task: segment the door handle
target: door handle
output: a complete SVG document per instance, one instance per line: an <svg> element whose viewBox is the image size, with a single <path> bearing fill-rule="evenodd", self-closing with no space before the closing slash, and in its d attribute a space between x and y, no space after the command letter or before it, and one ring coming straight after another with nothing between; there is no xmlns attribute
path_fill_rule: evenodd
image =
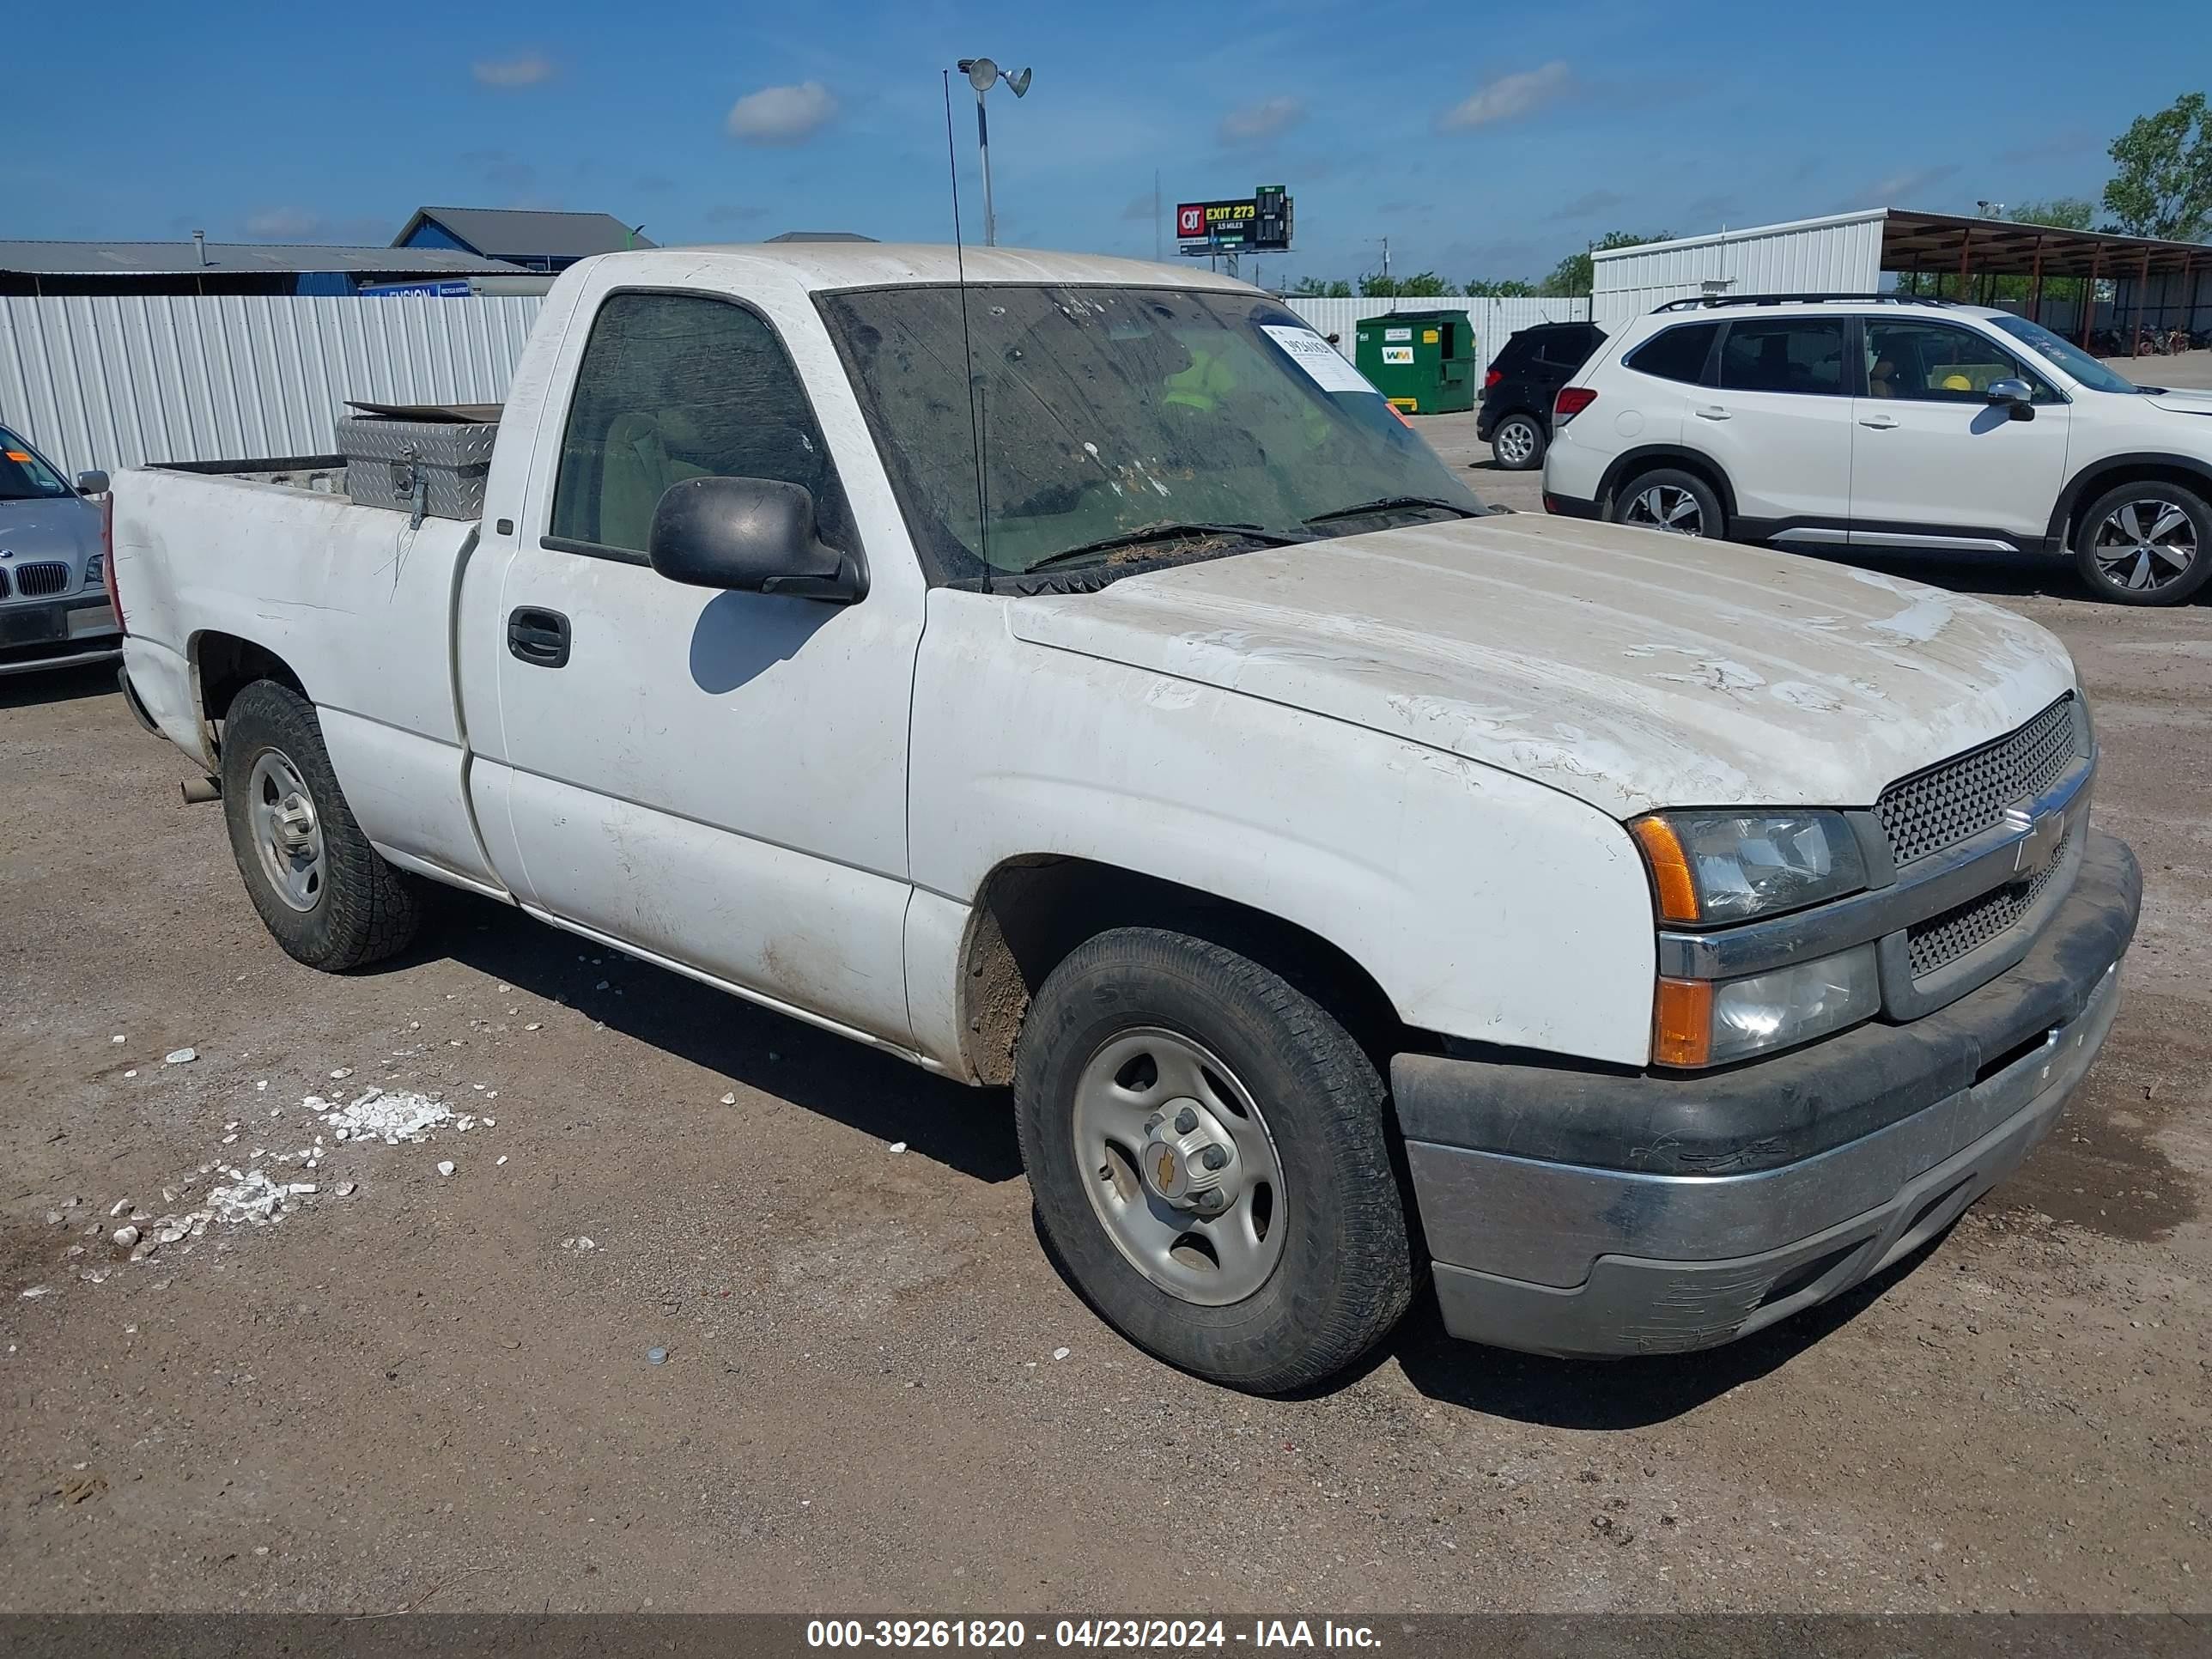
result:
<svg viewBox="0 0 2212 1659"><path fill-rule="evenodd" d="M569 620L560 612L533 607L520 607L511 612L507 629L507 647L512 656L534 665L558 668L566 665L570 654L571 638Z"/></svg>
<svg viewBox="0 0 2212 1659"><path fill-rule="evenodd" d="M1715 404L1698 408L1694 412L1700 418L1714 421L1724 421L1731 418L1730 410Z"/></svg>
<svg viewBox="0 0 2212 1659"><path fill-rule="evenodd" d="M1893 417L1882 416L1862 419L1858 423L1871 429L1886 430L1897 428L1901 423Z"/></svg>

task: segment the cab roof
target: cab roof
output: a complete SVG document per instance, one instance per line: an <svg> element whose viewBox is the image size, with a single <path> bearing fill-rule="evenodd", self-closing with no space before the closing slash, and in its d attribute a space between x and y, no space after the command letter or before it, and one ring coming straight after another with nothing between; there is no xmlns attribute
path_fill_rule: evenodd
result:
<svg viewBox="0 0 2212 1659"><path fill-rule="evenodd" d="M802 242L781 244L715 245L610 252L581 261L566 274L571 276L617 261L625 275L641 283L678 284L703 278L789 283L810 292L897 286L969 284L1038 284L1177 288L1255 293L1250 285L1191 264L1177 265L1082 253L943 245Z"/></svg>

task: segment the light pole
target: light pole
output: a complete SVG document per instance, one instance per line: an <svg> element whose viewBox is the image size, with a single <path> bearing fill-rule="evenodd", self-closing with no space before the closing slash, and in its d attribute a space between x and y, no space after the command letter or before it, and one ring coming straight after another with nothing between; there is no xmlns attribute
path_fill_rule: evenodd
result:
<svg viewBox="0 0 2212 1659"><path fill-rule="evenodd" d="M1032 76L1030 68L1003 73L994 61L988 58L959 60L957 66L975 89L977 100L978 139L983 189L986 246L995 246L995 227L990 174L985 94L1002 78L1018 99L1026 94Z"/></svg>

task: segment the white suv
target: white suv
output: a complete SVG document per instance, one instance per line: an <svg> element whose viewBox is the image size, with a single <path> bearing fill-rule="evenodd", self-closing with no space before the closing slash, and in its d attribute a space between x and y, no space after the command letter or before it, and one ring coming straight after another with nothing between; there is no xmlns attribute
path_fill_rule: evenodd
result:
<svg viewBox="0 0 2212 1659"><path fill-rule="evenodd" d="M1781 546L2073 553L2082 578L2100 597L2131 605L2178 604L2212 580L2212 394L2136 386L2047 329L2005 312L1899 296L1743 296L1673 301L1613 336L1558 394L1543 486L1548 511Z"/></svg>

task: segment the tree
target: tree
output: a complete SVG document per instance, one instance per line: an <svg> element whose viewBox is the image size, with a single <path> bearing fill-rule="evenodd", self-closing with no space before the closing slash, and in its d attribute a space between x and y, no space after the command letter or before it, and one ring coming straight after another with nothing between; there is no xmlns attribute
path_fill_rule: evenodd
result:
<svg viewBox="0 0 2212 1659"><path fill-rule="evenodd" d="M2092 228L2096 213L2096 204L2086 198L2068 197L2027 204L2010 216L2016 222L2073 230L2087 230Z"/></svg>
<svg viewBox="0 0 2212 1659"><path fill-rule="evenodd" d="M1541 284L1539 291L1547 297L1586 297L1593 294L1594 266L1590 251L1572 254L1561 260ZM1668 240L1670 233L1664 231L1648 234L1620 231L1608 232L1593 245L1593 252L1634 246Z"/></svg>
<svg viewBox="0 0 2212 1659"><path fill-rule="evenodd" d="M1360 293L1363 297L1377 298L1413 297L1437 297L1453 295L1456 291L1434 271L1424 271L1407 277L1391 277L1377 274L1363 276L1360 282Z"/></svg>
<svg viewBox="0 0 2212 1659"><path fill-rule="evenodd" d="M1470 279L1465 286L1464 292L1469 297L1492 298L1496 299L1532 297L1539 293L1534 284L1518 279Z"/></svg>
<svg viewBox="0 0 2212 1659"><path fill-rule="evenodd" d="M2198 240L2212 224L2212 119L2208 119L2205 93L2185 94L2166 109L2136 118L2108 150L2118 170L2103 189L2103 204L2114 216L2118 229L2132 234L2187 240Z"/></svg>
<svg viewBox="0 0 2212 1659"><path fill-rule="evenodd" d="M1340 279L1325 280L1308 276L1300 277L1290 290L1291 295L1300 297L1323 298L1353 298L1353 289L1350 282Z"/></svg>

